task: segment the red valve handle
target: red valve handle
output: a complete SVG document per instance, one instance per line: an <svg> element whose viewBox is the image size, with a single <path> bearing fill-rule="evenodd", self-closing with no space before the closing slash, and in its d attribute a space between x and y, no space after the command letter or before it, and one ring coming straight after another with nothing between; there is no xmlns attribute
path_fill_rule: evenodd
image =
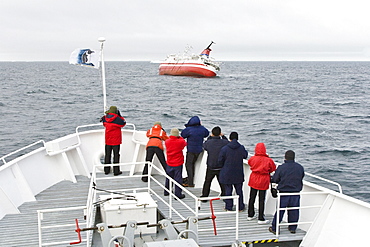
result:
<svg viewBox="0 0 370 247"><path fill-rule="evenodd" d="M76 224L76 228L75 232L77 232L78 236L78 241L74 242L71 242L70 245L78 244L82 242L81 233L80 234L81 230L79 227L78 220L79 219L75 219Z"/></svg>
<svg viewBox="0 0 370 247"><path fill-rule="evenodd" d="M215 223L216 216L215 216L212 202L215 200L220 200L220 198L215 198L210 200L211 217L213 223L214 231L214 235L217 235L216 226L216 221Z"/></svg>

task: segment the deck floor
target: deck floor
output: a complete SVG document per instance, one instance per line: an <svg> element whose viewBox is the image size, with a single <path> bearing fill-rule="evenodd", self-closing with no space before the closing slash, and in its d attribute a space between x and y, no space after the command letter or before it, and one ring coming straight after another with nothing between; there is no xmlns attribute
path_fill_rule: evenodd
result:
<svg viewBox="0 0 370 247"><path fill-rule="evenodd" d="M90 181L87 177L77 176L78 183L73 183L69 181L63 181L42 192L36 196L37 201L29 202L25 203L19 207L21 214L6 215L0 222L0 226L3 232L0 236L0 246L39 246L37 214L37 210L44 209L82 206L86 205L88 188ZM43 224L52 224L55 220L59 223L66 224L66 228L57 230L52 229L48 230L43 233L43 240L48 242L71 241L77 241L77 235L74 231L74 219L77 218L83 222L83 214L80 212L65 212L54 215L51 215ZM242 212L238 214L239 224L239 241L243 242L247 242L275 239L275 235L271 234L268 230L269 225L258 225L257 220L247 221L247 212ZM212 221L210 220L199 221L199 242L200 246L229 246L234 242L235 236L235 230L217 230L218 235L214 236ZM110 190L126 188L141 188L148 185L136 177L122 180L121 176L114 177L110 175L98 174L98 178L97 187L101 189ZM224 203L221 201L214 201L213 205L217 216L216 221L217 229L233 225L235 221L235 214L228 214L223 211ZM305 232L298 229L296 234L291 234L286 228L282 227L278 242L293 241L299 241L303 239ZM173 205L184 217L193 216L179 201L174 200ZM168 209L162 201L154 197L159 209L167 218L169 215ZM151 188L167 202L171 197L163 196L163 189L158 185L152 184ZM199 217L211 216L209 203L201 203L199 213L204 213L207 215ZM195 208L195 201L189 196L181 200L192 208ZM200 196L201 192L201 188L186 188L196 196ZM173 213L172 221L179 221L182 219ZM185 229L185 224L175 224L179 230ZM99 246L99 240L96 239L93 246ZM266 219L272 220L273 215L266 215ZM160 181L165 179L159 176L154 177ZM210 196L217 196L216 192L212 192ZM66 243L55 246L69 246ZM82 237L85 238L87 234L82 233ZM81 224L81 228L85 227Z"/></svg>
<svg viewBox="0 0 370 247"><path fill-rule="evenodd" d="M239 213L239 241L249 243L249 242L275 239L275 236L267 230L270 224L264 225L257 224L257 220L247 221L247 211ZM214 235L212 220L199 221L199 242L200 246L229 246L234 242L235 236L235 230L217 230L217 236ZM224 203L220 200L213 201L213 206L217 217L216 222L217 229L229 227L235 224L235 214L229 214L224 211ZM294 241L299 241L303 239L305 232L299 229L298 229L296 234L291 234L286 227L281 227L281 233L279 237L279 242ZM194 215L179 202L180 201L174 200L172 202L176 210L185 217L192 216ZM125 182L125 188L137 188L147 186L147 183L142 182L139 178L132 178L129 182ZM169 218L169 210L163 202L154 196L153 196L161 213L167 218ZM200 203L199 213L203 213L206 215L201 215L200 218L211 216L210 205L209 203ZM164 192L163 188L151 182L151 188L162 198L168 202L169 202L170 198L169 196L164 196ZM112 184L112 182L104 179L99 181L103 189L114 188L119 189L121 183L116 183ZM195 208L195 200L188 196L181 200L184 202L191 208ZM190 192L196 196L201 196L201 188L186 188ZM177 222L183 220L173 212L171 220ZM185 229L185 224L175 224L176 228L180 231ZM155 176L156 179L164 184L164 178L159 176ZM273 215L266 215L266 219L272 221ZM210 193L210 197L219 195L214 191Z"/></svg>

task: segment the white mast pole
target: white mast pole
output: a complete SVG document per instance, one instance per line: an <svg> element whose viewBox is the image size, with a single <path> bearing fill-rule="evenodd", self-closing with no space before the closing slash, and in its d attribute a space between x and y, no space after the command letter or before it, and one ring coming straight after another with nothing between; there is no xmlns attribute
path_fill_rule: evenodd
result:
<svg viewBox="0 0 370 247"><path fill-rule="evenodd" d="M107 109L106 94L106 90L105 73L105 67L103 53L103 45L106 39L104 37L100 37L98 40L101 44L100 50L101 62L102 80L103 94L104 110L103 112L104 114Z"/></svg>

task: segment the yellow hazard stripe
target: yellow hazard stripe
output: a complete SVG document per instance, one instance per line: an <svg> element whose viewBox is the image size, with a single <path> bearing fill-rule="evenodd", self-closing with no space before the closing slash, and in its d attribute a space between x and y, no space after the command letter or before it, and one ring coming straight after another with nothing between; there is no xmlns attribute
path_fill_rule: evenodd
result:
<svg viewBox="0 0 370 247"><path fill-rule="evenodd" d="M263 243L267 243L278 242L278 239L270 239L266 240L258 240L250 242L241 242L244 244L252 244Z"/></svg>

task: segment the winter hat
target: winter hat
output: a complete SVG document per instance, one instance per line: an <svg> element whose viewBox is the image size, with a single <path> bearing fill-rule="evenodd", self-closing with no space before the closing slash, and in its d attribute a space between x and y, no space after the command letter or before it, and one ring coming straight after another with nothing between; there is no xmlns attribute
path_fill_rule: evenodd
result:
<svg viewBox="0 0 370 247"><path fill-rule="evenodd" d="M117 107L115 106L110 106L110 109L104 113L108 114L106 113L112 113L117 114Z"/></svg>
<svg viewBox="0 0 370 247"><path fill-rule="evenodd" d="M218 126L214 127L212 130L212 134L215 136L219 136L221 133L221 128Z"/></svg>
<svg viewBox="0 0 370 247"><path fill-rule="evenodd" d="M174 129L171 129L170 135L173 136L174 136L178 137L179 135L179 130L176 128L172 128Z"/></svg>
<svg viewBox="0 0 370 247"><path fill-rule="evenodd" d="M285 156L285 160L294 160L295 158L295 152L291 150L287 150L289 151L286 151Z"/></svg>
<svg viewBox="0 0 370 247"><path fill-rule="evenodd" d="M155 124L153 125L160 125L162 128L161 122L157 121L153 123Z"/></svg>
<svg viewBox="0 0 370 247"><path fill-rule="evenodd" d="M238 133L236 132L231 132L229 138L230 140L234 140L234 139L238 140Z"/></svg>

